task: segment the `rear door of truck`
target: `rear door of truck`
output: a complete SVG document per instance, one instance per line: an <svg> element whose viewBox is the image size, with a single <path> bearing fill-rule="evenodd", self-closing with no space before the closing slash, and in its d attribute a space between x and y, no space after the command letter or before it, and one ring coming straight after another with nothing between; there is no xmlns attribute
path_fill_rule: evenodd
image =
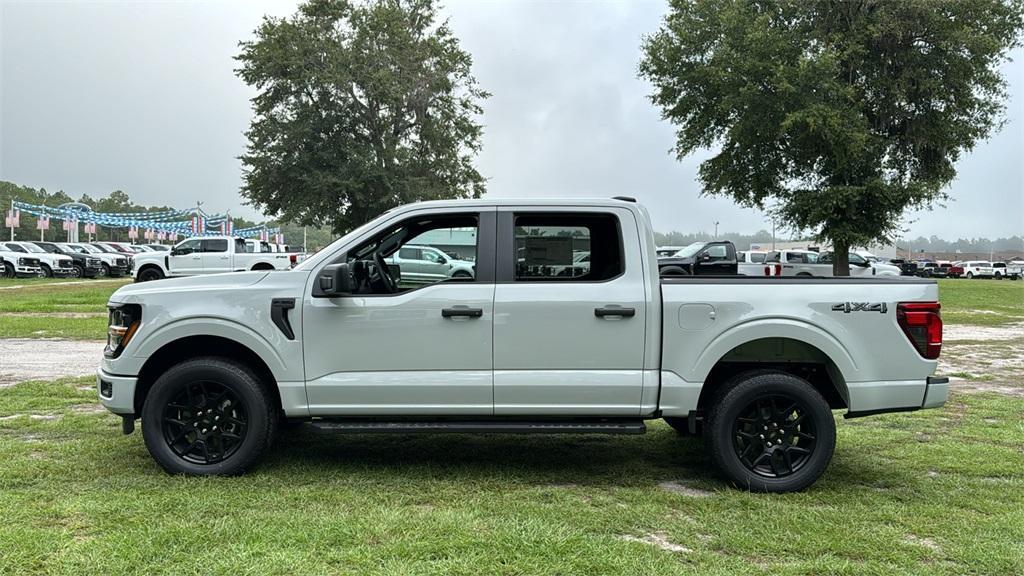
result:
<svg viewBox="0 0 1024 576"><path fill-rule="evenodd" d="M531 207L499 207L494 336L494 402L496 415L564 415L638 416L642 395L647 309L647 301L639 229L634 213L621 207ZM589 263L574 272L574 262L587 252Z"/></svg>

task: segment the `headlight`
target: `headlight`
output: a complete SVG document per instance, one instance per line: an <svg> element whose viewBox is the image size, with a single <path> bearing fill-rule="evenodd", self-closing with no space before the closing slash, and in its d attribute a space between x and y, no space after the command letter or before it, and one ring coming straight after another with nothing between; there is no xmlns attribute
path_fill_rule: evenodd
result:
<svg viewBox="0 0 1024 576"><path fill-rule="evenodd" d="M108 324L108 333L107 344L104 351L104 355L109 358L116 358L121 354L136 332L141 322L142 307L137 304L122 304L109 307Z"/></svg>

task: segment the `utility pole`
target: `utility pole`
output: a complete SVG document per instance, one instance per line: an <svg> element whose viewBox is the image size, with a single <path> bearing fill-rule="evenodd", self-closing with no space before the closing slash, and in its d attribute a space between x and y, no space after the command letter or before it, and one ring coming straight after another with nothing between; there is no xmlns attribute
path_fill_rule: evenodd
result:
<svg viewBox="0 0 1024 576"><path fill-rule="evenodd" d="M716 241L718 238L718 231L719 221L715 221L714 224L715 227L714 238Z"/></svg>
<svg viewBox="0 0 1024 576"><path fill-rule="evenodd" d="M774 217L772 219L772 251L776 251L776 221Z"/></svg>
<svg viewBox="0 0 1024 576"><path fill-rule="evenodd" d="M303 228L303 253L307 253L308 252L307 245L307 228L305 225Z"/></svg>

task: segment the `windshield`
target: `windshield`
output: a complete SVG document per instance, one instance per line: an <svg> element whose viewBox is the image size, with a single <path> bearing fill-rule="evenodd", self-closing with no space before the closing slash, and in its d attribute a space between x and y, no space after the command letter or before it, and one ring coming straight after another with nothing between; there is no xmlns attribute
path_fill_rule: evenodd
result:
<svg viewBox="0 0 1024 576"><path fill-rule="evenodd" d="M104 252L95 247L91 245L85 244L77 244L75 245L68 245L74 248L78 248L87 253L96 254L102 253Z"/></svg>
<svg viewBox="0 0 1024 576"><path fill-rule="evenodd" d="M107 246L100 244L89 244L96 248L101 252L108 253L117 253L117 251Z"/></svg>
<svg viewBox="0 0 1024 576"><path fill-rule="evenodd" d="M695 242L685 247L677 252L674 256L677 257L692 257L707 244L704 242Z"/></svg>
<svg viewBox="0 0 1024 576"><path fill-rule="evenodd" d="M7 243L3 245L10 251L25 253L27 251L22 247L13 243Z"/></svg>
<svg viewBox="0 0 1024 576"><path fill-rule="evenodd" d="M39 247L34 244L28 243L18 245L24 248L27 252L34 253L46 253L46 251Z"/></svg>

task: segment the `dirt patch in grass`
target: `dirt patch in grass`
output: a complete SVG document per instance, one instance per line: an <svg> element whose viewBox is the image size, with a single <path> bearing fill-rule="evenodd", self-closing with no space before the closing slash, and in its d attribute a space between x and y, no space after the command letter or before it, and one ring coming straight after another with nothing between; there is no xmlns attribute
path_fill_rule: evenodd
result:
<svg viewBox="0 0 1024 576"><path fill-rule="evenodd" d="M641 543L655 546L666 551L680 553L689 553L693 551L686 547L674 543L670 541L664 532L656 532L641 537L626 535L620 536L620 539L631 542Z"/></svg>
<svg viewBox="0 0 1024 576"><path fill-rule="evenodd" d="M51 380L72 376L86 376L94 373L101 358L105 343L101 341L94 341L23 339L0 339L0 358L5 359L0 366L0 389L20 382L34 380Z"/></svg>
<svg viewBox="0 0 1024 576"><path fill-rule="evenodd" d="M1005 340L1013 340L1020 339L1024 333L1024 323L1015 323L1003 326L983 326L968 324L947 324L943 326L943 342L958 341L981 341L985 342Z"/></svg>
<svg viewBox="0 0 1024 576"><path fill-rule="evenodd" d="M698 498L702 498L714 496L714 492L707 491L692 487L676 481L670 481L666 482L663 482L658 485L660 489L676 494Z"/></svg>

